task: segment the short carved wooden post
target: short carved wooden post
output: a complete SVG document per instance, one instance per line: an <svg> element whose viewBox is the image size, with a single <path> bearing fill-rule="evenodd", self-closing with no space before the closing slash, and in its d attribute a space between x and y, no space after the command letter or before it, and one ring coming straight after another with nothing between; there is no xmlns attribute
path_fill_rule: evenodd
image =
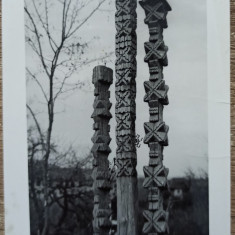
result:
<svg viewBox="0 0 235 235"><path fill-rule="evenodd" d="M168 213L163 206L163 189L167 187L167 181L168 169L163 166L163 148L168 145L168 139L167 135L169 127L163 122L163 106L168 104L168 96L167 98L168 87L163 79L163 67L168 65L167 54L168 49L163 40L163 29L167 27L166 15L171 9L166 0L143 0L139 3L145 11L146 16L145 21L149 28L150 37L149 41L144 44L146 54L144 61L148 63L149 67L150 75L149 81L144 82L144 86L146 93L143 101L148 102L150 117L149 122L144 123L145 134L144 142L150 147L149 156L149 165L144 167L145 180L144 181L143 186L148 189L148 208L143 214L146 221L143 228L143 233L151 235L165 234L168 233Z"/></svg>
<svg viewBox="0 0 235 235"><path fill-rule="evenodd" d="M93 160L93 177L94 181L93 185L94 195L93 223L93 235L108 235L111 227L110 214L111 216L110 201L110 197L109 192L111 187L108 156L111 151L109 144L111 140L109 134L110 130L109 121L112 117L110 112L111 104L109 100L110 95L109 88L113 81L113 70L104 66L96 66L93 71L93 76L92 81L95 87L94 95L95 95L94 107L94 111L91 117L94 119L93 129L95 130L94 136L91 138L94 144L92 148Z"/></svg>
<svg viewBox="0 0 235 235"><path fill-rule="evenodd" d="M137 180L136 163L137 165L135 139L135 130L136 108L135 100L136 94L136 30L136 12L137 0L116 0L116 9L115 20L117 33L116 34L116 85L116 102L115 111L117 124L116 131L116 138L117 146L116 155L117 177L117 235L137 235L138 199Z"/></svg>

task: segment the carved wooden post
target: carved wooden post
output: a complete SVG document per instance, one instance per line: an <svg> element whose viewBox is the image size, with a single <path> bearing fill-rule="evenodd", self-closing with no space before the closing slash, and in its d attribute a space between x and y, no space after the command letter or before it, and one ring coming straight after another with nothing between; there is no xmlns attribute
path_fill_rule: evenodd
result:
<svg viewBox="0 0 235 235"><path fill-rule="evenodd" d="M115 17L117 34L116 32L116 105L115 109L117 125L116 130L116 138L117 146L116 155L117 177L117 235L137 235L138 197L136 163L137 165L135 139L135 129L136 109L135 105L136 89L136 84L135 80L136 74L136 23L136 8L137 4L136 0L116 0L116 13Z"/></svg>
<svg viewBox="0 0 235 235"><path fill-rule="evenodd" d="M167 187L167 181L168 169L163 166L163 148L168 145L168 139L167 135L169 127L163 122L163 106L168 104L168 96L167 98L168 87L163 79L163 66L168 66L167 56L166 54L168 49L163 40L163 28L167 28L166 14L171 10L171 8L166 0L143 0L139 3L145 11L146 16L145 21L149 28L150 37L149 42L144 43L146 54L144 61L148 63L149 67L150 75L149 81L144 82L144 86L146 93L143 101L148 102L150 117L149 122L144 123L145 134L144 142L150 147L149 156L149 165L144 167L145 180L144 181L143 186L148 189L148 210L145 210L143 214L146 220L143 229L144 234L155 235L168 233L168 213L163 206L163 189Z"/></svg>
<svg viewBox="0 0 235 235"><path fill-rule="evenodd" d="M110 95L109 88L113 81L113 72L111 69L104 66L96 66L93 71L93 76L92 81L95 86L95 92L94 90L95 99L93 107L94 107L94 111L91 117L94 119L94 123L93 128L95 131L94 136L91 138L94 144L92 150L93 158L93 177L94 181L93 186L94 194L93 225L93 235L108 235L111 227L110 214L111 216L110 203L110 197L109 192L111 187L108 156L111 151L109 144L111 140L109 135L110 127L108 123L112 116L110 112L111 104L109 100Z"/></svg>

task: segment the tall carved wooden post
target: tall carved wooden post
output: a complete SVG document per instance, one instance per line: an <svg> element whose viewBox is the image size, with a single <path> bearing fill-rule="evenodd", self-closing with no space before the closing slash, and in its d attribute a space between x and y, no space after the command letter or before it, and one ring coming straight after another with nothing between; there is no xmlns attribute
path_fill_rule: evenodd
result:
<svg viewBox="0 0 235 235"><path fill-rule="evenodd" d="M136 10L137 4L136 0L116 0L116 10L115 20L117 33L116 34L116 105L115 109L117 125L116 130L116 138L117 146L116 155L117 177L117 235L137 235L138 197L136 163L137 165L135 139L135 129L136 109L135 105L136 89L136 31L135 33L137 23L136 16Z"/></svg>
<svg viewBox="0 0 235 235"><path fill-rule="evenodd" d="M109 121L112 116L110 112L111 104L109 100L110 95L109 88L113 81L113 72L111 69L104 66L96 66L93 71L93 76L92 81L95 86L95 91L94 93L95 97L94 106L94 111L91 117L94 119L94 123L93 128L95 131L94 136L91 138L94 144L92 150L93 158L93 177L94 181L93 185L94 195L93 223L93 235L108 235L111 227L110 214L111 216L110 201L110 197L109 192L111 187L108 156L111 151L109 144L111 140L109 134L110 130Z"/></svg>
<svg viewBox="0 0 235 235"><path fill-rule="evenodd" d="M144 86L146 93L143 101L148 102L150 115L149 122L144 123L145 134L144 142L150 147L149 156L149 165L144 167L145 180L144 181L143 186L148 189L148 209L144 211L143 215L144 215L146 221L143 228L144 234L155 235L168 233L168 213L163 206L163 191L167 186L167 181L168 169L163 166L163 148L168 145L168 139L167 135L169 127L163 122L163 106L168 104L168 96L167 98L168 87L163 79L163 67L168 65L167 54L168 49L163 40L163 28L167 28L166 14L171 10L171 8L166 0L143 0L139 2L145 11L146 16L145 21L149 28L150 37L149 42L144 43L146 54L144 61L148 63L150 74L149 81L144 82Z"/></svg>

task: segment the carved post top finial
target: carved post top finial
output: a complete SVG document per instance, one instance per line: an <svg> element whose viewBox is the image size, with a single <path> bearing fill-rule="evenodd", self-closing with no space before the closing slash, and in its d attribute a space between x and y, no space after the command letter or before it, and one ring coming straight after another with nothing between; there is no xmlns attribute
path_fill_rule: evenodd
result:
<svg viewBox="0 0 235 235"><path fill-rule="evenodd" d="M167 1L165 0L141 0L143 1L139 1L139 3L144 10L146 15L145 21L144 19L145 24L148 24L152 29L153 25L151 24L161 23L159 24L163 27L161 28L166 28L168 27L166 18L168 11L171 11L171 7Z"/></svg>
<svg viewBox="0 0 235 235"><path fill-rule="evenodd" d="M92 83L95 85L95 87L98 82L110 84L110 86L113 82L113 71L112 69L107 67L103 65L99 65L95 67L94 68L93 70Z"/></svg>
<svg viewBox="0 0 235 235"><path fill-rule="evenodd" d="M139 2L142 7L142 3L144 5L157 5L155 4L160 3L164 4L165 10L169 11L173 10L172 9L167 0L141 0L143 1L139 1Z"/></svg>

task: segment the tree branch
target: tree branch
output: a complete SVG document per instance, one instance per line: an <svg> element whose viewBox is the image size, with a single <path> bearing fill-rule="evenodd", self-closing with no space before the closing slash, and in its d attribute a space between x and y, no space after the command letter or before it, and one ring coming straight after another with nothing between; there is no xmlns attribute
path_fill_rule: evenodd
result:
<svg viewBox="0 0 235 235"><path fill-rule="evenodd" d="M48 98L45 91L43 87L34 74L32 74L32 73L26 66L26 70L29 75L35 80L40 89L43 94L44 97L47 102L48 102Z"/></svg>
<svg viewBox="0 0 235 235"><path fill-rule="evenodd" d="M93 9L87 17L76 27L71 31L68 32L66 37L68 38L72 36L74 33L78 31L78 29L80 29L91 17L99 8L106 0L102 0L97 6L97 7Z"/></svg>
<svg viewBox="0 0 235 235"><path fill-rule="evenodd" d="M43 54L42 49L39 33L37 27L33 18L27 8L25 4L24 10L25 8L25 11L29 18L34 28L34 30L36 37L39 49L39 56L42 63L44 69L48 77L50 77L47 67L46 63L45 63Z"/></svg>
<svg viewBox="0 0 235 235"><path fill-rule="evenodd" d="M44 143L45 145L44 140L44 136L42 132L38 121L35 114L32 109L28 104L26 104L27 108L30 112L30 113L32 116L37 128L40 138L43 148L44 148Z"/></svg>

